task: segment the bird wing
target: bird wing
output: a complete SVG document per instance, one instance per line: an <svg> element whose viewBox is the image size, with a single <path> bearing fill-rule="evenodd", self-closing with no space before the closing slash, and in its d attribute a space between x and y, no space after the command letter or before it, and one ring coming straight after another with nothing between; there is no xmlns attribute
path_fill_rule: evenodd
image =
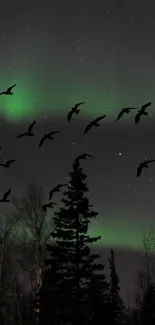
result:
<svg viewBox="0 0 155 325"><path fill-rule="evenodd" d="M102 119L106 117L106 115L102 115L104 116L101 116L97 118L93 121L93 125L94 124Z"/></svg>
<svg viewBox="0 0 155 325"><path fill-rule="evenodd" d="M155 160L147 160L146 163L150 163L155 162Z"/></svg>
<svg viewBox="0 0 155 325"><path fill-rule="evenodd" d="M5 94L5 92L1 92L0 95Z"/></svg>
<svg viewBox="0 0 155 325"><path fill-rule="evenodd" d="M151 102L149 102L143 105L142 106L142 110L144 111L147 107L151 105Z"/></svg>
<svg viewBox="0 0 155 325"><path fill-rule="evenodd" d="M11 91L12 89L13 88L17 85L15 84L12 86L7 88L7 92Z"/></svg>
<svg viewBox="0 0 155 325"><path fill-rule="evenodd" d="M86 102L82 102L75 104L74 108L76 109L77 107L78 109L78 105L79 106L85 103Z"/></svg>
<svg viewBox="0 0 155 325"><path fill-rule="evenodd" d="M37 121L33 121L33 122L28 128L28 132L30 133L32 129L36 122Z"/></svg>
<svg viewBox="0 0 155 325"><path fill-rule="evenodd" d="M135 107L130 107L125 109L131 110L138 109L138 106L137 108Z"/></svg>
<svg viewBox="0 0 155 325"><path fill-rule="evenodd" d="M90 123L86 126L86 127L84 131L84 133L86 133L90 130L88 129L92 129L90 128L95 124L93 123L94 121Z"/></svg>
<svg viewBox="0 0 155 325"><path fill-rule="evenodd" d="M135 119L135 123L137 124L140 120L140 114L138 114L140 113L136 114Z"/></svg>
<svg viewBox="0 0 155 325"><path fill-rule="evenodd" d="M44 135L41 139L39 145L39 147L41 147L45 141L46 140L46 136Z"/></svg>
<svg viewBox="0 0 155 325"><path fill-rule="evenodd" d="M27 135L27 133L24 133L17 136L17 138L19 138L23 137Z"/></svg>
<svg viewBox="0 0 155 325"><path fill-rule="evenodd" d="M141 174L142 170L142 166L140 166L142 165L138 166L137 171L137 176L138 178Z"/></svg>
<svg viewBox="0 0 155 325"><path fill-rule="evenodd" d="M18 159L14 159L7 161L7 163L5 164L9 165L17 160Z"/></svg>
<svg viewBox="0 0 155 325"><path fill-rule="evenodd" d="M49 135L50 136L61 132L59 131L52 131L54 132L50 132Z"/></svg>
<svg viewBox="0 0 155 325"><path fill-rule="evenodd" d="M73 113L73 111L70 111L68 114L67 118L69 122L71 120Z"/></svg>
<svg viewBox="0 0 155 325"><path fill-rule="evenodd" d="M116 121L118 121L124 113L124 109L122 109L122 110L118 115Z"/></svg>
<svg viewBox="0 0 155 325"><path fill-rule="evenodd" d="M5 193L3 196L3 200L6 200L10 193L11 193L11 189L10 189L6 192Z"/></svg>

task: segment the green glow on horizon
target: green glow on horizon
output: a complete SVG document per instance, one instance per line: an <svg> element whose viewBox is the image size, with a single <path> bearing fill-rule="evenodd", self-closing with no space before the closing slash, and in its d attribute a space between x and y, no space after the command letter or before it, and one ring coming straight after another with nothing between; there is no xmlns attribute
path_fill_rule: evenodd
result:
<svg viewBox="0 0 155 325"><path fill-rule="evenodd" d="M100 217L100 220L103 220L103 223L97 225L97 224L93 223L89 225L88 236L94 237L101 236L101 239L94 243L93 246L108 247L114 248L115 247L124 249L128 249L140 251L142 247L142 242L144 234L147 234L150 229L155 229L155 224L153 221L148 224L145 220L127 219L126 220L118 218L117 220L114 219L108 222L107 217ZM20 236L20 229L18 224L17 227L17 232ZM48 216L47 220L51 220ZM29 238L31 238L31 234L29 234Z"/></svg>
<svg viewBox="0 0 155 325"><path fill-rule="evenodd" d="M114 230L113 227L106 227L102 229L101 227L95 227L91 229L90 229L88 233L91 236L102 236L102 238L94 245L99 245L105 247L103 246L119 247L139 250L140 247L142 242L142 233L139 233L130 227L130 232L129 230L130 235L132 232L132 239L131 236L124 230L126 229L118 229Z"/></svg>
<svg viewBox="0 0 155 325"><path fill-rule="evenodd" d="M7 121L15 121L19 122L25 120L36 117L42 117L45 115L65 118L68 112L75 103L81 101L86 101L86 104L81 106L81 110L79 115L80 119L87 117L87 116L92 118L104 114L108 115L106 121L112 118L115 118L122 107L135 104L132 97L132 102L125 100L126 96L115 92L110 92L106 86L102 84L93 84L92 82L86 83L73 83L72 85L64 84L64 90L63 87L63 82L55 84L55 88L48 84L47 88L43 87L43 90L40 84L35 85L35 79L24 76L21 77L21 72L17 73L17 70L8 81L6 77L1 79L0 86L1 91L16 82L16 86L13 90L14 94L13 96L0 96L0 107L1 113ZM129 116L125 116L125 121L133 117L133 113ZM59 90L57 89L59 84Z"/></svg>
<svg viewBox="0 0 155 325"><path fill-rule="evenodd" d="M143 219L141 220L134 217L135 218L122 219L118 218L117 220L114 219L110 221L109 222L107 218L102 217L100 219L104 222L98 225L94 224L91 224L88 233L91 236L102 236L102 237L95 245L116 247L138 250L140 250L142 246L142 242L143 236L149 231L147 230L154 229L155 231L155 223L151 220L148 224L148 219L147 221Z"/></svg>

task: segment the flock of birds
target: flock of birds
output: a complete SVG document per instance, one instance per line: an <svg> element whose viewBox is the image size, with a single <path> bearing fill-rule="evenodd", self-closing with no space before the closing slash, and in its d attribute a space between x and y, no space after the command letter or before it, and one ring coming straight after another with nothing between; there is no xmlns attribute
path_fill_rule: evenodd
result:
<svg viewBox="0 0 155 325"><path fill-rule="evenodd" d="M58 204L51 202L52 197L55 192L60 192L60 188L64 186L67 186L67 184L60 184L56 186L49 192L49 200L50 202L43 205L42 208L46 213L47 208L53 207L53 206ZM142 116L147 116L149 112L146 112L146 108L148 108L151 104L151 102L145 103L147 104L142 105L140 110L138 110L138 112L135 117L135 124L139 123ZM98 117L92 121L85 127L84 134L88 133L93 126L97 127L101 124L98 123L107 116L105 115ZM58 133L60 133L60 131L54 131L43 135L37 148L41 148L44 143L47 139L50 140L54 139L54 135ZM70 122L72 118L73 114L74 114L78 115L80 111L79 106L86 103L87 102L82 102L75 104L75 105L68 114L67 117L68 122ZM149 167L149 163L155 162L155 160L146 160L142 162L141 162L137 169L137 178L141 175L143 168L147 168ZM34 136L34 133L32 133L33 128L37 121L33 121L31 125L28 128L27 132L18 135L17 138L18 139L22 138L26 136ZM129 113L133 110L137 110L139 108L128 107L127 108L123 108L116 118L116 122L121 119L124 114L128 114ZM78 167L79 163L79 159L87 159L87 157L93 157L92 155L84 153L79 156L75 158L75 163ZM15 83L14 85L10 87L5 91L1 92L0 95L13 95L12 89L17 85ZM5 192L0 202L10 202L7 197L11 194L11 189L10 189L6 192ZM0 166L2 166L5 168L9 168L12 163L16 161L16 159L11 159L13 160L6 161L5 163L1 163Z"/></svg>

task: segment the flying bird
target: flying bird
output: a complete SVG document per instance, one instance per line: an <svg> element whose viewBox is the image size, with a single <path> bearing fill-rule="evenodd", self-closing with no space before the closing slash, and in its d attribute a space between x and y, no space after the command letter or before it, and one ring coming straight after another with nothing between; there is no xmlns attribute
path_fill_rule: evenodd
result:
<svg viewBox="0 0 155 325"><path fill-rule="evenodd" d="M98 122L107 116L105 115L102 116L97 118L87 125L84 131L84 135L86 133L94 126L98 127L100 124Z"/></svg>
<svg viewBox="0 0 155 325"><path fill-rule="evenodd" d="M28 131L24 133L17 136L17 138L20 138L26 136L34 136L34 133L31 132L36 122L37 121L33 121L31 125L28 127Z"/></svg>
<svg viewBox="0 0 155 325"><path fill-rule="evenodd" d="M9 202L11 201L7 199L10 193L11 193L11 189L10 189L6 192L5 193L2 198L1 200L0 198L0 202Z"/></svg>
<svg viewBox="0 0 155 325"><path fill-rule="evenodd" d="M118 121L123 115L125 112L126 114L130 113L131 110L136 109L138 108L123 108L119 114L118 115L116 121Z"/></svg>
<svg viewBox="0 0 155 325"><path fill-rule="evenodd" d="M42 208L45 213L47 210L47 208L53 208L54 205L58 205L57 204L53 202L49 202L49 203L42 205Z"/></svg>
<svg viewBox="0 0 155 325"><path fill-rule="evenodd" d="M72 116L74 113L79 114L80 110L78 108L79 106L85 103L86 102L82 102L75 104L75 105L68 114L67 119L68 117L68 122L71 120Z"/></svg>
<svg viewBox="0 0 155 325"><path fill-rule="evenodd" d="M53 131L55 132L51 132L47 134L46 134L42 137L38 146L39 149L43 144L45 141L46 140L48 139L51 140L55 138L51 136L58 133L60 133L60 131Z"/></svg>
<svg viewBox="0 0 155 325"><path fill-rule="evenodd" d="M49 200L51 200L54 193L56 192L60 192L60 188L68 185L66 184L60 184L56 186L51 190L50 189L49 196Z"/></svg>
<svg viewBox="0 0 155 325"><path fill-rule="evenodd" d="M1 163L0 166L2 166L6 168L10 168L10 164L11 164L17 160L18 159L14 159L7 161L5 164Z"/></svg>
<svg viewBox="0 0 155 325"><path fill-rule="evenodd" d="M141 175L143 167L144 168L148 168L149 167L148 164L154 162L155 162L155 160L149 160L145 161L141 163L140 164L137 169L137 177L139 177Z"/></svg>
<svg viewBox="0 0 155 325"><path fill-rule="evenodd" d="M0 93L0 95L4 94L5 95L13 95L13 92L10 91L17 85L15 83L14 85L6 89L8 90L5 91Z"/></svg>
<svg viewBox="0 0 155 325"><path fill-rule="evenodd" d="M143 115L148 115L148 112L145 111L147 107L149 107L151 104L151 102L149 102L141 106L141 109L140 109L135 117L135 124L138 124L140 120L140 117Z"/></svg>

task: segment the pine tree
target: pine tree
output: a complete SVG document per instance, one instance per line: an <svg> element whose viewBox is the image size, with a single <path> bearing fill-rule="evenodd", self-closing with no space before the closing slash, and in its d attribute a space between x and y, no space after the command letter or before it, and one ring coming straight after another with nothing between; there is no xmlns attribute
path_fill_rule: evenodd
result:
<svg viewBox="0 0 155 325"><path fill-rule="evenodd" d="M109 314L110 316L110 325L124 324L123 323L123 318L125 310L124 303L123 305L123 301L120 296L119 278L116 271L115 258L115 254L113 249L111 249L110 254L109 262L110 276L110 284L109 282L110 288L110 296L109 294L110 302Z"/></svg>
<svg viewBox="0 0 155 325"><path fill-rule="evenodd" d="M154 325L155 323L155 287L153 283L150 283L144 295L144 296L141 308L141 321L142 325Z"/></svg>
<svg viewBox="0 0 155 325"><path fill-rule="evenodd" d="M106 325L110 324L108 323L109 317L109 298L108 291L109 287L108 283L105 280L105 276L102 272L97 274L93 274L90 285L89 286L90 288L89 295L91 310L91 325L102 325L105 323Z"/></svg>
<svg viewBox="0 0 155 325"><path fill-rule="evenodd" d="M89 200L85 195L88 190L86 183L86 176L78 163L74 162L73 165L73 171L69 173L70 177L70 182L62 200L64 207L61 207L59 212L54 212L54 229L51 233L52 238L55 240L55 245L48 245L47 249L50 255L46 262L47 268L44 273L42 287L40 293L40 309L41 307L40 318L41 324L50 324L50 321L57 325L58 324L90 324L92 313L90 299L90 294L92 290L92 282L95 277L95 272L103 270L104 266L99 263L95 263L95 260L101 256L97 254L91 254L90 244L94 243L102 237L98 236L93 238L87 235L89 224L92 218L94 218L99 214L96 212L90 211ZM102 282L106 285L105 276Z"/></svg>

